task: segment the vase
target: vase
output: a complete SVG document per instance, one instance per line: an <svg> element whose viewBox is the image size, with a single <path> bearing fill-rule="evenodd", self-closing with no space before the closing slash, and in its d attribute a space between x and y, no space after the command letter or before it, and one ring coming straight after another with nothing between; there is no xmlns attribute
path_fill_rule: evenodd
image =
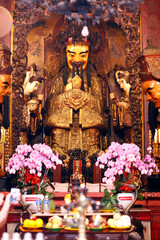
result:
<svg viewBox="0 0 160 240"><path fill-rule="evenodd" d="M36 212L36 199L39 198L41 199L41 202L43 200L44 196L43 194L22 194L21 198L23 205L29 205L29 207L28 207L33 213Z"/></svg>
<svg viewBox="0 0 160 240"><path fill-rule="evenodd" d="M123 193L118 193L117 196L118 204L123 206L125 209L134 201L135 197L135 193L133 192L127 192Z"/></svg>

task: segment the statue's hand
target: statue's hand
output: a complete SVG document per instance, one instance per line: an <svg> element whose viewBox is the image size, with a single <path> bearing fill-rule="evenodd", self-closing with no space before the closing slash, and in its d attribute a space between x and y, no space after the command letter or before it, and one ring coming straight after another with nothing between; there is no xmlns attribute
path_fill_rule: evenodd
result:
<svg viewBox="0 0 160 240"><path fill-rule="evenodd" d="M43 100L43 94L38 94L38 100L41 101Z"/></svg>
<svg viewBox="0 0 160 240"><path fill-rule="evenodd" d="M73 78L72 79L72 88L75 89L81 89L81 85L82 79L77 75Z"/></svg>
<svg viewBox="0 0 160 240"><path fill-rule="evenodd" d="M38 108L39 104L38 100L32 99L31 100L27 102L27 105L30 112L36 112L36 111Z"/></svg>
<svg viewBox="0 0 160 240"><path fill-rule="evenodd" d="M110 98L111 100L116 99L116 94L114 93L110 93Z"/></svg>
<svg viewBox="0 0 160 240"><path fill-rule="evenodd" d="M118 107L122 107L126 109L130 106L129 105L127 102L122 101L118 101L117 103Z"/></svg>

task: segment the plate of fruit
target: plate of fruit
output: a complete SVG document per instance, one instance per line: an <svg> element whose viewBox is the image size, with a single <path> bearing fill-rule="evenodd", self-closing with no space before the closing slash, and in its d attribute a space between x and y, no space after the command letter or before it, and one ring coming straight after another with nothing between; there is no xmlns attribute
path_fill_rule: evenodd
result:
<svg viewBox="0 0 160 240"><path fill-rule="evenodd" d="M131 220L129 216L127 215L121 215L121 213L117 212L116 211L113 215L113 218L109 218L107 222L109 227L109 228L120 229L129 229L131 226Z"/></svg>
<svg viewBox="0 0 160 240"><path fill-rule="evenodd" d="M64 226L60 227L52 227L54 228L50 227L46 227L46 226L44 227L52 231L61 231L59 230L64 229Z"/></svg>
<svg viewBox="0 0 160 240"><path fill-rule="evenodd" d="M43 226L43 220L41 218L37 218L37 216L36 215L32 215L30 219L25 219L23 222L23 228L32 229L36 229L44 227Z"/></svg>
<svg viewBox="0 0 160 240"><path fill-rule="evenodd" d="M95 214L97 215L93 215L90 221L90 222L87 227L89 230L96 231L101 231L107 228L108 226L107 221L106 223L106 218L103 217L99 214Z"/></svg>
<svg viewBox="0 0 160 240"><path fill-rule="evenodd" d="M78 231L78 226L77 228L75 227L65 227L65 230L74 231Z"/></svg>
<svg viewBox="0 0 160 240"><path fill-rule="evenodd" d="M65 227L63 221L64 220L60 217L58 216L54 216L50 218L49 217L48 222L45 226L45 228L46 228L52 231L58 231L64 228Z"/></svg>
<svg viewBox="0 0 160 240"><path fill-rule="evenodd" d="M108 226L107 222L102 222L104 223L101 223L98 227L93 224L95 223L88 223L90 224L86 227L90 230L95 231L101 231L107 228Z"/></svg>
<svg viewBox="0 0 160 240"><path fill-rule="evenodd" d="M79 214L75 213L74 213L73 217L72 215L70 216L65 215L64 218L65 230L76 231L78 231L79 218ZM88 217L87 219L86 217L84 221L86 227L89 223Z"/></svg>

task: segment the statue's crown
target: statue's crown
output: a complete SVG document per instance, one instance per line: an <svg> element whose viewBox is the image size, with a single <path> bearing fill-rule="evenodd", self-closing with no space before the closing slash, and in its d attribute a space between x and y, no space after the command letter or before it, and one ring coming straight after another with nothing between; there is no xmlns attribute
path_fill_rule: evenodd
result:
<svg viewBox="0 0 160 240"><path fill-rule="evenodd" d="M80 40L80 39L75 41L73 38L74 37L69 37L67 41L65 43L66 46L74 44L80 44L89 46L90 45L90 41L86 38L84 38Z"/></svg>

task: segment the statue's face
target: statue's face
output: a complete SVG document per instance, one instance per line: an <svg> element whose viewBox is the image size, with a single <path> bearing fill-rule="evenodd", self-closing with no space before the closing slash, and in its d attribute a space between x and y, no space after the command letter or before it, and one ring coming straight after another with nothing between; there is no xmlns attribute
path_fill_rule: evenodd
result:
<svg viewBox="0 0 160 240"><path fill-rule="evenodd" d="M2 104L4 100L4 96L8 94L11 94L11 88L10 90L11 83L11 79L10 75L2 74L4 75L0 75L0 104Z"/></svg>
<svg viewBox="0 0 160 240"><path fill-rule="evenodd" d="M85 45L83 45L79 43L79 44L68 45L66 49L67 57L67 61L69 69L72 70L73 68L72 63L75 63L76 68L78 66L79 68L79 64L82 63L83 67L83 69L85 69L87 65L89 52L89 46Z"/></svg>
<svg viewBox="0 0 160 240"><path fill-rule="evenodd" d="M37 90L38 90L39 85L40 85L39 81L34 81L30 83L30 91L31 93Z"/></svg>
<svg viewBox="0 0 160 240"><path fill-rule="evenodd" d="M127 83L126 79L127 79L129 75L128 71L116 71L116 75L115 73L117 83L119 84L120 88L124 90L124 92L127 88Z"/></svg>
<svg viewBox="0 0 160 240"><path fill-rule="evenodd" d="M160 108L160 82L154 80L150 80L148 81L144 81L142 84L142 88L147 97L147 101L153 101L156 108Z"/></svg>
<svg viewBox="0 0 160 240"><path fill-rule="evenodd" d="M125 79L121 78L118 82L119 85L121 89L125 90L126 86L126 84L127 84Z"/></svg>
<svg viewBox="0 0 160 240"><path fill-rule="evenodd" d="M29 82L26 86L26 87L25 91L29 94L35 92L37 89L38 91L39 83L40 85L39 81L32 81L34 82Z"/></svg>

